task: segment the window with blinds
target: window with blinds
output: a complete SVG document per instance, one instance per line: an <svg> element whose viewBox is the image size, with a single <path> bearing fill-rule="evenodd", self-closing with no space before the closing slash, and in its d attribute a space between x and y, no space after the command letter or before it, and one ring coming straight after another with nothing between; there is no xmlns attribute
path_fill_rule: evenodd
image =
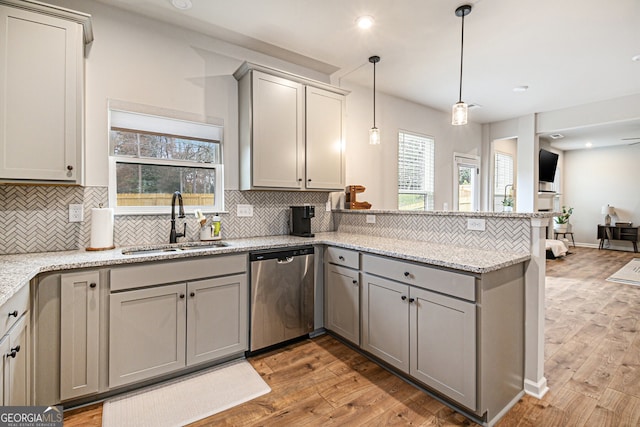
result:
<svg viewBox="0 0 640 427"><path fill-rule="evenodd" d="M502 203L504 199L510 195L510 191L512 187L506 188L509 185L514 185L514 160L511 154L496 151L494 159L494 211L502 211Z"/></svg>
<svg viewBox="0 0 640 427"><path fill-rule="evenodd" d="M434 206L434 162L435 140L431 137L401 131L399 132L398 149L398 209L403 210L433 210Z"/></svg>

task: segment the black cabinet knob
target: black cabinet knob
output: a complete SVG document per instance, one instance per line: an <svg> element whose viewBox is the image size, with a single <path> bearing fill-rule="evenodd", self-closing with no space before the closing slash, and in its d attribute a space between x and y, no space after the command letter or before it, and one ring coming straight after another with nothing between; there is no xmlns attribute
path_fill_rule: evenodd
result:
<svg viewBox="0 0 640 427"><path fill-rule="evenodd" d="M346 259L342 256L337 257L339 258L339 260L343 261Z"/></svg>
<svg viewBox="0 0 640 427"><path fill-rule="evenodd" d="M409 298L409 303L413 303L415 300L415 298Z"/></svg>
<svg viewBox="0 0 640 427"><path fill-rule="evenodd" d="M402 294L401 298L404 302L407 298L407 296L403 295Z"/></svg>
<svg viewBox="0 0 640 427"><path fill-rule="evenodd" d="M195 297L195 292L191 292L190 295L191 297Z"/></svg>
<svg viewBox="0 0 640 427"><path fill-rule="evenodd" d="M359 282L357 280L353 280L352 282L353 284L357 284Z"/></svg>
<svg viewBox="0 0 640 427"><path fill-rule="evenodd" d="M10 353L6 354L9 356L13 358L15 358L20 350L20 345L17 345L17 346L11 349Z"/></svg>
<svg viewBox="0 0 640 427"><path fill-rule="evenodd" d="M72 169L73 171L73 166L72 165L68 165L67 168L67 170L71 171Z"/></svg>
<svg viewBox="0 0 640 427"><path fill-rule="evenodd" d="M410 272L404 272L404 276L407 277L411 276L410 275Z"/></svg>
<svg viewBox="0 0 640 427"><path fill-rule="evenodd" d="M13 317L18 317L18 313L19 314L17 310L12 311L14 312L9 312L8 315L10 317L15 316Z"/></svg>
<svg viewBox="0 0 640 427"><path fill-rule="evenodd" d="M298 178L298 182L302 182L302 178Z"/></svg>
<svg viewBox="0 0 640 427"><path fill-rule="evenodd" d="M185 298L185 294L180 294L179 297L180 299L184 299Z"/></svg>
<svg viewBox="0 0 640 427"><path fill-rule="evenodd" d="M95 288L97 286L96 283L92 283L88 286L91 288Z"/></svg>
<svg viewBox="0 0 640 427"><path fill-rule="evenodd" d="M306 181L311 182L312 180L310 178Z"/></svg>

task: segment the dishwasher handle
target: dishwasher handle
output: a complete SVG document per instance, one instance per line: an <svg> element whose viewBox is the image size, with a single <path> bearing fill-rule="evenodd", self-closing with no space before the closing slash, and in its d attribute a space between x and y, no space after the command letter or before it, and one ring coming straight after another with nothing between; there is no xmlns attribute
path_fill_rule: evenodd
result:
<svg viewBox="0 0 640 427"><path fill-rule="evenodd" d="M291 263L294 259L294 257L292 256L288 256L283 258L278 258L277 261L278 264L286 264Z"/></svg>

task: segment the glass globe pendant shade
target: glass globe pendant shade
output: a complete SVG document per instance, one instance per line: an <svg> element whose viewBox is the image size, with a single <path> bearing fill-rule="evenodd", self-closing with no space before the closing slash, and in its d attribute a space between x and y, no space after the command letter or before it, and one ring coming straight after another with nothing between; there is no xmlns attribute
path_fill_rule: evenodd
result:
<svg viewBox="0 0 640 427"><path fill-rule="evenodd" d="M468 108L467 103L460 101L453 105L452 112L452 125L467 125Z"/></svg>
<svg viewBox="0 0 640 427"><path fill-rule="evenodd" d="M369 143L372 145L376 145L380 144L380 131L377 127L373 126L369 131Z"/></svg>

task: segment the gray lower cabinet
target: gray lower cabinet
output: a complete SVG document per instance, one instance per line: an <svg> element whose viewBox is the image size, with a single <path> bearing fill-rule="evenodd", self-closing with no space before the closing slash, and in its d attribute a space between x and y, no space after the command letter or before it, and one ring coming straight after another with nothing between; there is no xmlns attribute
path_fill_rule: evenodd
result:
<svg viewBox="0 0 640 427"><path fill-rule="evenodd" d="M411 286L409 297L409 321L410 375L418 380L471 409L476 409L476 306L472 303L438 294Z"/></svg>
<svg viewBox="0 0 640 427"><path fill-rule="evenodd" d="M247 304L248 298L248 287L246 274L235 276L202 280L188 283L187 324L187 343L186 362L188 366L220 358L247 350L248 312Z"/></svg>
<svg viewBox="0 0 640 427"><path fill-rule="evenodd" d="M30 404L29 391L29 369L30 371L29 360L30 343L29 336L29 318L28 314L23 314L10 329L0 342L0 348L3 356L2 371L3 375L2 388L2 404L5 406L26 406Z"/></svg>
<svg viewBox="0 0 640 427"><path fill-rule="evenodd" d="M116 387L140 381L178 370L188 366L217 359L244 351L247 347L247 280L245 274L119 292L110 294L109 367L109 388Z"/></svg>
<svg viewBox="0 0 640 427"><path fill-rule="evenodd" d="M66 400L98 392L99 383L100 289L100 276L98 271L90 271L75 273L66 273L61 275L60 340L60 392L61 400Z"/></svg>
<svg viewBox="0 0 640 427"><path fill-rule="evenodd" d="M405 373L409 373L409 286L363 273L362 310L362 348L372 354Z"/></svg>
<svg viewBox="0 0 640 427"><path fill-rule="evenodd" d="M326 328L357 345L360 343L360 300L359 271L327 263L325 269L325 281L327 300L327 311Z"/></svg>
<svg viewBox="0 0 640 427"><path fill-rule="evenodd" d="M362 348L368 352L425 384L471 409L476 408L476 315L475 304L375 276L363 274L362 308L363 318Z"/></svg>
<svg viewBox="0 0 640 427"><path fill-rule="evenodd" d="M185 366L186 318L185 283L139 289L110 295L109 350L109 387L115 387L135 382L177 370Z"/></svg>

